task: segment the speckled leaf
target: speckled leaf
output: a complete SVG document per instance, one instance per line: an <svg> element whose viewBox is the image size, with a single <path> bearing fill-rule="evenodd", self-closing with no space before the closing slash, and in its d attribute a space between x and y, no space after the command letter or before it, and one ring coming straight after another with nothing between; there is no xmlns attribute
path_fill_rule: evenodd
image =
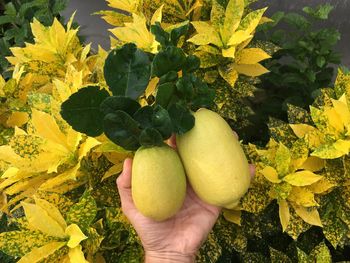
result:
<svg viewBox="0 0 350 263"><path fill-rule="evenodd" d="M23 256L18 262L21 263L35 262L39 262L43 260L53 254L65 245L65 242L51 242L41 247L37 247L33 248L30 252Z"/></svg>
<svg viewBox="0 0 350 263"><path fill-rule="evenodd" d="M294 211L295 210L290 210L290 222L286 230L286 231L295 241L299 236L300 234L308 230L311 226L305 222L298 216L296 214Z"/></svg>
<svg viewBox="0 0 350 263"><path fill-rule="evenodd" d="M280 176L282 177L286 175L289 171L289 167L291 159L291 154L289 150L286 146L281 143L280 143L278 148L276 152L275 158L276 168L279 175Z"/></svg>
<svg viewBox="0 0 350 263"><path fill-rule="evenodd" d="M313 249L309 256L314 262L319 263L330 263L334 262L332 260L331 254L328 248L324 242L323 242Z"/></svg>
<svg viewBox="0 0 350 263"><path fill-rule="evenodd" d="M201 263L213 263L217 262L217 261L221 255L222 251L222 249L218 242L218 241L213 231L209 233L208 237L204 243L201 247L198 254L197 255L196 262Z"/></svg>
<svg viewBox="0 0 350 263"><path fill-rule="evenodd" d="M312 122L309 112L304 109L291 104L288 104L288 117L289 123L294 124L302 123L305 124L311 124Z"/></svg>
<svg viewBox="0 0 350 263"><path fill-rule="evenodd" d="M264 210L271 201L272 200L269 194L269 186L266 184L255 184L253 183L251 189L250 187L247 193L247 194L242 197L241 204L242 210L253 213L259 213Z"/></svg>
<svg viewBox="0 0 350 263"><path fill-rule="evenodd" d="M37 197L44 199L49 202L55 205L63 215L65 215L73 204L73 203L70 199L63 195L57 193L51 192L42 191L38 191L36 194Z"/></svg>
<svg viewBox="0 0 350 263"><path fill-rule="evenodd" d="M56 241L54 237L50 237L40 232L36 231L13 231L9 232L5 232L0 234L0 250L11 256L16 257L21 257L28 253L35 247L40 247L52 241Z"/></svg>
<svg viewBox="0 0 350 263"><path fill-rule="evenodd" d="M270 134L273 139L282 143L287 147L291 147L292 142L296 139L296 135L295 137L294 133L290 127L289 124L285 123L284 122L277 119L271 118L270 118L268 123L269 131L270 129Z"/></svg>
<svg viewBox="0 0 350 263"><path fill-rule="evenodd" d="M143 250L141 246L134 244L136 245L131 245L126 248L122 253L118 261L118 263L142 263L143 261L144 254Z"/></svg>
<svg viewBox="0 0 350 263"><path fill-rule="evenodd" d="M86 231L93 221L96 215L97 211L96 203L94 199L91 195L90 192L86 191L80 199L78 203L74 204L69 210L66 216L66 219L67 225L73 224L77 224L84 232Z"/></svg>
<svg viewBox="0 0 350 263"><path fill-rule="evenodd" d="M285 254L281 251L275 249L271 247L269 248L270 252L271 263L281 263L279 262L288 263L292 263L293 261Z"/></svg>
<svg viewBox="0 0 350 263"><path fill-rule="evenodd" d="M82 243L83 247L87 250L88 254L93 255L95 255L100 249L102 240L104 239L104 236L100 235L95 228L90 227L89 229L88 227L87 233L88 239L87 239Z"/></svg>

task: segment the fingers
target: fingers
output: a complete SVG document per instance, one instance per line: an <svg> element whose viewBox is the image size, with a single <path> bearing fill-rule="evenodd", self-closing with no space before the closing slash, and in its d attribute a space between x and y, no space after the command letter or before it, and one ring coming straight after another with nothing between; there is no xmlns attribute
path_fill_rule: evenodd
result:
<svg viewBox="0 0 350 263"><path fill-rule="evenodd" d="M167 144L171 147L175 149L176 149L177 145L176 144L176 135L174 134L167 140Z"/></svg>
<svg viewBox="0 0 350 263"><path fill-rule="evenodd" d="M255 176L256 169L255 165L251 164L249 164L249 168L252 181L253 180Z"/></svg>
<svg viewBox="0 0 350 263"><path fill-rule="evenodd" d="M119 194L121 202L121 207L123 211L127 218L131 221L133 220L132 216L136 209L136 208L133 201L131 191L131 180L132 160L130 159L125 159L123 167L123 171L119 176L116 182L117 184Z"/></svg>
<svg viewBox="0 0 350 263"><path fill-rule="evenodd" d="M126 159L125 160L123 166L123 171L117 179L117 185L120 190L129 189L131 188L131 174L132 160L128 158Z"/></svg>

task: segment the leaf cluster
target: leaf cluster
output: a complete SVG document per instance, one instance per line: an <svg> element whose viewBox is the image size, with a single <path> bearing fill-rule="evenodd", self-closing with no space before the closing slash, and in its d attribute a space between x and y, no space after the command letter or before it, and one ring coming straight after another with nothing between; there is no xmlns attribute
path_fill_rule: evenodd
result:
<svg viewBox="0 0 350 263"><path fill-rule="evenodd" d="M126 44L122 47L111 51L105 62L104 73L107 85L112 96L105 90L101 90L95 86L88 87L80 90L63 103L61 113L64 119L76 130L91 136L99 136L103 131L110 140L128 150L134 151L141 146L159 146L174 133L183 134L194 126L194 118L190 111L203 107L207 107L211 105L214 98L214 92L199 78L194 74L200 65L199 59L192 55L186 56L182 49L176 46L180 37L187 33L188 23L174 29L169 33L163 30L159 22L150 29L161 45L161 49L155 56L139 49L133 44ZM157 78L156 93L146 105L141 106L139 99L145 92L152 78Z"/></svg>
<svg viewBox="0 0 350 263"><path fill-rule="evenodd" d="M33 36L30 28L30 24L34 17L46 26L51 25L55 17L60 17L60 12L64 10L67 4L67 0L60 1L40 0L20 0L18 1L2 1L0 9L0 74L8 78L10 73L6 72L9 66L9 64L5 57L11 55L9 48L11 47L18 46L23 47L25 42L32 42Z"/></svg>
<svg viewBox="0 0 350 263"><path fill-rule="evenodd" d="M257 86L263 90L263 93L259 94L254 107L254 111L258 112L256 119L261 125L261 121L266 122L269 116L287 121L287 104L298 106L306 109L318 95L320 89L331 84L334 73L334 64L340 64L340 57L339 53L335 51L335 46L340 38L340 33L334 28L319 28L328 18L328 16L334 7L329 4L325 4L315 7L303 7L303 14L278 12L271 17L274 22L265 24L258 27L258 31L257 38L270 41L281 48L272 58L263 63L271 72L261 77L261 84ZM266 129L265 134L263 140L267 140Z"/></svg>

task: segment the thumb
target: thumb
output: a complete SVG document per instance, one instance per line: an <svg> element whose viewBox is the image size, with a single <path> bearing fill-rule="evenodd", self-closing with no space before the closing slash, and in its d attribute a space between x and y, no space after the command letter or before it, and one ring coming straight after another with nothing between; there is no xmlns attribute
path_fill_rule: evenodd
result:
<svg viewBox="0 0 350 263"><path fill-rule="evenodd" d="M125 215L130 219L129 216L130 215L132 211L136 210L135 206L132 199L131 188L131 178L132 164L132 160L128 158L124 161L123 170L123 171L119 176L116 181L120 197L121 203L121 207Z"/></svg>

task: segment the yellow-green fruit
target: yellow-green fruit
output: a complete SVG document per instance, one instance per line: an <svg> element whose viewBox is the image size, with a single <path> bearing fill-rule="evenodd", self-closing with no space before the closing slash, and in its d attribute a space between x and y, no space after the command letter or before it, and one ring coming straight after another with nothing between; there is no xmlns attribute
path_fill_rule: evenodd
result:
<svg viewBox="0 0 350 263"><path fill-rule="evenodd" d="M186 178L184 169L179 156L175 150L165 144L164 146L147 148L141 147L136 153L133 161L132 172L132 197L136 207L143 215L158 221L162 221L175 215L182 205L186 194Z"/></svg>
<svg viewBox="0 0 350 263"><path fill-rule="evenodd" d="M210 204L227 208L233 208L239 203L239 199L246 193L250 183L250 175L248 162L242 149L238 141L227 122L218 114L212 111L205 109L201 109L194 113L195 121L195 126L188 132L183 135L177 136L177 147L191 185L198 196L204 201Z"/></svg>

